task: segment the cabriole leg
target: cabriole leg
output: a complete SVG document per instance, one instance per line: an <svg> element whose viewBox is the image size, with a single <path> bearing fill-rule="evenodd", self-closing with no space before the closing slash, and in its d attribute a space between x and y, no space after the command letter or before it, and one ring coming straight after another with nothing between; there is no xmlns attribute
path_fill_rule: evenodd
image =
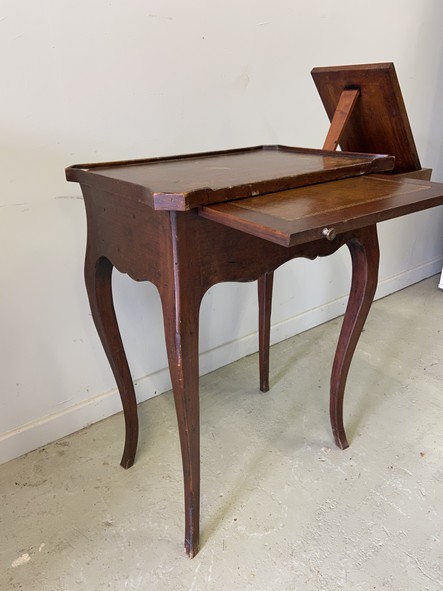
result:
<svg viewBox="0 0 443 591"><path fill-rule="evenodd" d="M351 361L375 294L378 279L379 249L376 225L361 229L347 244L351 254L352 262L352 283L347 307L338 342L332 369L330 389L330 417L335 443L342 449L346 449L349 445L346 436L343 420L343 400L346 381Z"/></svg>
<svg viewBox="0 0 443 591"><path fill-rule="evenodd" d="M115 313L112 294L112 274L113 266L107 258L95 256L88 250L85 262L85 280L92 316L97 330L115 378L122 402L125 422L125 442L123 454L121 461L121 466L126 469L133 465L136 452L138 437L138 422L136 396Z"/></svg>

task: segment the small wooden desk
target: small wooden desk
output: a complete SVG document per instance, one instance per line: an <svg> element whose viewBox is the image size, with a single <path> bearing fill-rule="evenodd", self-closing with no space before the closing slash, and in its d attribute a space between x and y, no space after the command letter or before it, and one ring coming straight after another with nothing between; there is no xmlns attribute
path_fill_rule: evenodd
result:
<svg viewBox="0 0 443 591"><path fill-rule="evenodd" d="M163 307L166 344L176 407L183 463L185 503L185 550L191 558L198 552L200 485L198 331L200 303L206 291L220 281L260 281L260 318L269 318L267 293L272 287L272 272L283 263L297 257L315 258L332 254L344 244L350 249L352 260L352 281L349 299L332 368L330 414L335 441L342 448L348 447L342 417L344 388L351 360L374 296L377 283L379 252L376 222L443 204L443 184L371 174L392 168L394 160L389 157L339 153L276 147L260 147L250 149L166 159L75 166L67 169L67 179L81 184L86 206L88 230L85 266L85 279L93 318L114 374L122 400L126 426L126 435L122 466L128 468L133 464L137 445L138 429L135 393L114 310L111 287L111 274L114 267L138 281L148 280L157 286ZM261 321L260 348L265 351L269 346L269 332ZM267 381L267 353L261 355L262 371Z"/></svg>

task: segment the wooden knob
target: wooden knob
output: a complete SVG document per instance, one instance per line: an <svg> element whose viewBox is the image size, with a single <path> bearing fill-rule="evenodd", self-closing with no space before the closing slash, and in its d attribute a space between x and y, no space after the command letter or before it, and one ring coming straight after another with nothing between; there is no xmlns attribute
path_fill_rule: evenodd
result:
<svg viewBox="0 0 443 591"><path fill-rule="evenodd" d="M336 232L335 228L326 228L326 227L322 230L322 234L327 240L332 241L336 236Z"/></svg>

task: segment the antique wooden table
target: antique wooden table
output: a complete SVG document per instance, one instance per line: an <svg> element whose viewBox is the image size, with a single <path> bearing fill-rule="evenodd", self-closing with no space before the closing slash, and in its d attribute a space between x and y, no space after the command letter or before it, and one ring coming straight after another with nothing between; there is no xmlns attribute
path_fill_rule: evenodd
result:
<svg viewBox="0 0 443 591"><path fill-rule="evenodd" d="M114 310L111 286L111 274L114 267L138 281L147 280L157 286L162 302L169 365L176 407L183 463L185 507L185 550L192 557L198 552L200 482L198 332L200 302L205 292L217 282L259 280L260 387L268 389L269 324L272 272L281 264L296 257L314 258L332 254L344 244L350 249L352 260L352 280L349 300L334 359L330 388L330 414L335 441L341 449L348 446L342 418L344 388L351 359L373 299L377 283L379 256L376 222L443 204L443 185L420 180L400 179L377 173L393 168L392 157L297 149L274 146L161 159L74 166L67 169L67 179L81 184L86 206L88 231L85 267L85 278L93 318L114 374L122 400L126 429L122 466L128 468L133 464L137 445L138 429L135 393Z"/></svg>

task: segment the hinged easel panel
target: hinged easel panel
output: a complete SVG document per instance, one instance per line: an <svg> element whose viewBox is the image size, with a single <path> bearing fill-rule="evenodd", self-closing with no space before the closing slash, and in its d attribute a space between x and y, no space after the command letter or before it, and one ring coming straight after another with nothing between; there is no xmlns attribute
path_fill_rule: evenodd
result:
<svg viewBox="0 0 443 591"><path fill-rule="evenodd" d="M344 128L340 140L341 150L352 152L386 153L396 157L394 172L401 173L419 170L421 166L395 69L392 63L359 65L324 67L314 68L311 73L329 118L332 121L343 92L347 90L358 89L359 96Z"/></svg>

